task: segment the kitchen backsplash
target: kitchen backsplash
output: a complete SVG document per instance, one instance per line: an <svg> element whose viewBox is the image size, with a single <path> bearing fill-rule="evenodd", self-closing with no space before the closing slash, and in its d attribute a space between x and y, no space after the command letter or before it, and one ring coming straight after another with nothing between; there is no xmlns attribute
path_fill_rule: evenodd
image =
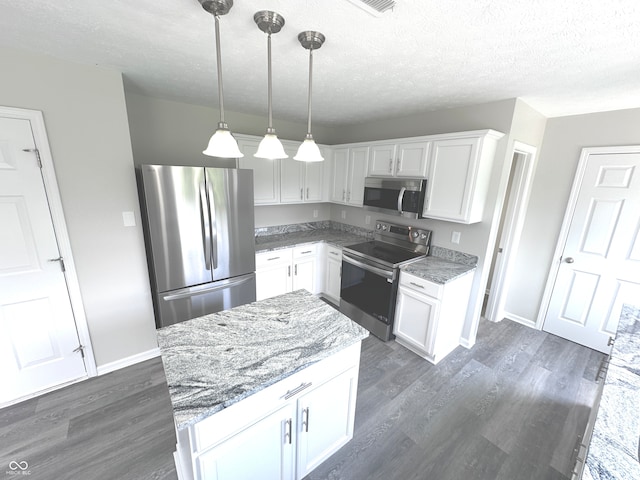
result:
<svg viewBox="0 0 640 480"><path fill-rule="evenodd" d="M366 229L330 220L324 220L326 221L311 222L283 225L255 228L255 237L283 234L323 229L328 229L342 231L365 237L369 239L373 237L373 231Z"/></svg>
<svg viewBox="0 0 640 480"><path fill-rule="evenodd" d="M449 249L435 245L432 245L430 249L429 255L436 257L445 259L453 262L471 266L476 266L478 261L478 257L468 254L454 250Z"/></svg>
<svg viewBox="0 0 640 480"><path fill-rule="evenodd" d="M367 239L372 239L374 234L373 230L366 229L359 227L330 220L310 222L255 228L255 236L258 237L325 229L336 230L361 236ZM434 245L431 245L430 255L448 260L454 262L472 266L477 265L478 257L476 256Z"/></svg>

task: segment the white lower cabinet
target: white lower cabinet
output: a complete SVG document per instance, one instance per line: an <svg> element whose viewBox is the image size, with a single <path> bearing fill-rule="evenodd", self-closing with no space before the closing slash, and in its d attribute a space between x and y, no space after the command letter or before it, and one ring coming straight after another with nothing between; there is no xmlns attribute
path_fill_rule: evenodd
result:
<svg viewBox="0 0 640 480"><path fill-rule="evenodd" d="M261 300L300 289L305 289L311 293L316 294L320 292L320 287L318 261L318 244L310 244L296 247L263 252L256 254L256 300Z"/></svg>
<svg viewBox="0 0 640 480"><path fill-rule="evenodd" d="M340 248L330 245L326 245L324 258L325 272L325 277L323 293L331 300L338 304L340 300L341 277L342 261L342 251Z"/></svg>
<svg viewBox="0 0 640 480"><path fill-rule="evenodd" d="M445 284L438 284L401 271L398 290L393 333L397 336L395 341L435 364L440 361L460 344L460 338L464 324L474 274L470 272Z"/></svg>
<svg viewBox="0 0 640 480"><path fill-rule="evenodd" d="M344 445L353 437L360 351L360 342L351 346L195 424L177 432L178 442L176 457L179 480L300 480Z"/></svg>

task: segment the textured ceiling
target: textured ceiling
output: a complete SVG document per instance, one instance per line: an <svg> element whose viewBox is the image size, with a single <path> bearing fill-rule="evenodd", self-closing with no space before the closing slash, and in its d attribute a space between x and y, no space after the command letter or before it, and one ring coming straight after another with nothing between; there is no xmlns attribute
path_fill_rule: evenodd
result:
<svg viewBox="0 0 640 480"><path fill-rule="evenodd" d="M547 117L607 110L640 107L640 2L636 0L437 0L398 0L394 10L376 18L345 0L237 0L229 14L220 18L226 110L256 114L266 113L266 37L253 22L253 13L265 9L277 11L287 20L281 32L272 36L274 119L298 121L306 119L308 53L297 41L298 32L317 29L328 37L324 46L314 54L313 123L348 124L445 108L519 97ZM213 17L202 9L197 0L57 0L50 2L30 0L0 0L0 45L26 49L81 63L102 65L122 71L128 91L207 106L217 107Z"/></svg>

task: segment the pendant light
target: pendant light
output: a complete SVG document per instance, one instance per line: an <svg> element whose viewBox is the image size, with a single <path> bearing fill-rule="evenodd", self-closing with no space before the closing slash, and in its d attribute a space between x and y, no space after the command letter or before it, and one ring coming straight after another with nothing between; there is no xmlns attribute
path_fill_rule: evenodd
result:
<svg viewBox="0 0 640 480"><path fill-rule="evenodd" d="M298 38L299 42L304 48L309 50L309 79L308 102L308 116L307 133L304 141L300 146L294 159L299 161L314 162L323 161L324 159L321 154L319 148L316 144L311 133L311 106L312 84L313 50L321 47L325 40L325 36L319 32L313 31L307 31L299 33Z"/></svg>
<svg viewBox="0 0 640 480"><path fill-rule="evenodd" d="M259 144L258 150L254 155L255 157L273 160L281 158L288 158L280 141L277 136L272 124L272 84L271 35L280 31L284 25L285 21L283 17L277 13L265 10L254 13L254 21L262 32L267 33L268 39L267 43L268 49L268 126L264 137Z"/></svg>
<svg viewBox="0 0 640 480"><path fill-rule="evenodd" d="M203 152L203 154L216 157L229 158L239 158L244 156L240 150L235 139L229 130L228 126L224 119L223 86L220 44L219 23L219 17L228 13L233 5L233 0L198 0L203 8L214 16L215 22L216 51L217 59L218 92L220 113L220 120L217 129L210 139L207 147Z"/></svg>

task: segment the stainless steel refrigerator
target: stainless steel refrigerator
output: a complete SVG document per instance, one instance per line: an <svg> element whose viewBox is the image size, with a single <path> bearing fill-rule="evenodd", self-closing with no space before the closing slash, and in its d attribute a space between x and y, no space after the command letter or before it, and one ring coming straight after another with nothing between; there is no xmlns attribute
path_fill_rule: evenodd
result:
<svg viewBox="0 0 640 480"><path fill-rule="evenodd" d="M154 165L141 165L137 170L145 239L157 328L256 301L253 182L252 170Z"/></svg>

